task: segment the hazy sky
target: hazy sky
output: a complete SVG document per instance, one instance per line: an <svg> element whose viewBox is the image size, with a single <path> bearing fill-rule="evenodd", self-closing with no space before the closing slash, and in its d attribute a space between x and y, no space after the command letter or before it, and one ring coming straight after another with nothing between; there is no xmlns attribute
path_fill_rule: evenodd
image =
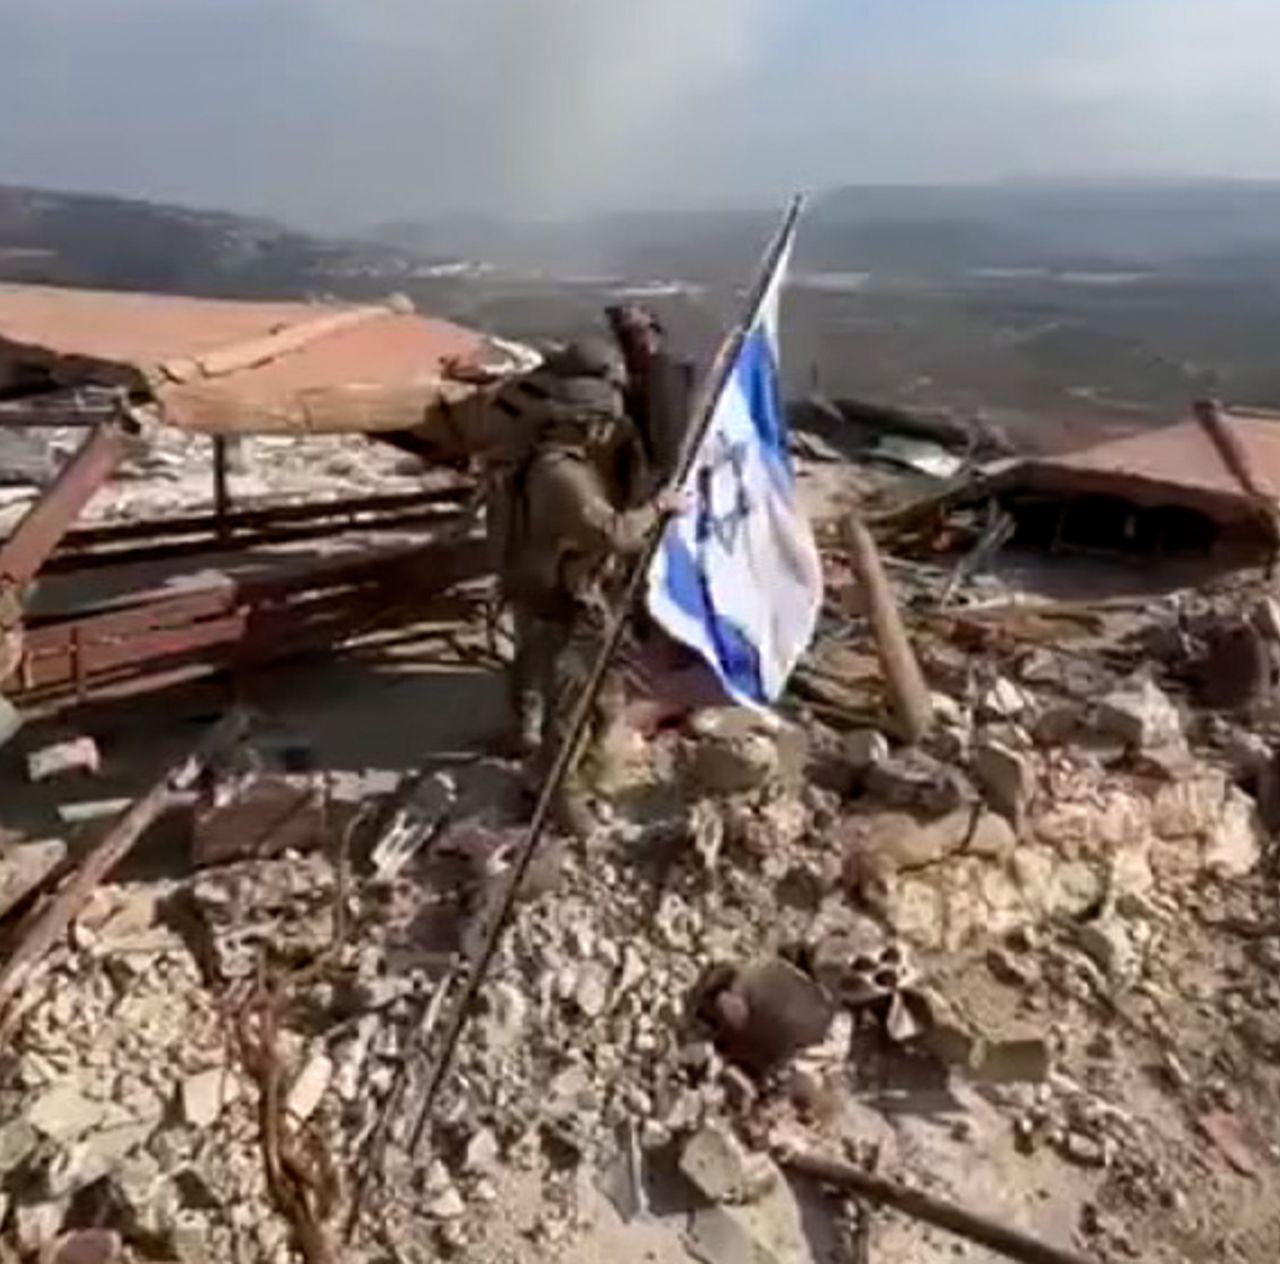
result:
<svg viewBox="0 0 1280 1264"><path fill-rule="evenodd" d="M1280 177L1280 0L0 0L0 182L107 191L277 214L306 223L352 227L451 208L555 214L613 206L662 206L776 198L789 189L847 182L973 181L1025 177L1222 175Z"/></svg>

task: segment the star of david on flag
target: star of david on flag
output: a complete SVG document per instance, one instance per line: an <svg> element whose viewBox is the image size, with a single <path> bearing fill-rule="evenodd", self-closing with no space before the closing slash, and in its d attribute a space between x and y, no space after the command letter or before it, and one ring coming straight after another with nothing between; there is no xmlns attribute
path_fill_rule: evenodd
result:
<svg viewBox="0 0 1280 1264"><path fill-rule="evenodd" d="M813 534L798 501L780 385L778 324L780 299L794 240L798 206L792 212L772 256L772 263L682 487L693 501L689 511L668 523L647 577L646 604L652 619L711 666L728 698L747 705L768 705L780 697L789 675L812 639L822 600L821 565Z"/></svg>

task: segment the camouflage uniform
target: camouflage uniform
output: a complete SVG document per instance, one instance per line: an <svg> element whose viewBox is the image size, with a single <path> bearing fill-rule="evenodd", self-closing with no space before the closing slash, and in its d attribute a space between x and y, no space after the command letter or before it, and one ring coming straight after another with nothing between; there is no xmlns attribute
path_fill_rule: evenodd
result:
<svg viewBox="0 0 1280 1264"><path fill-rule="evenodd" d="M522 749L538 752L537 768L544 773L565 739L578 697L597 655L611 600L626 572L625 560L639 553L658 516L649 504L630 510L615 473L635 447L622 410L620 362L591 348L576 347L535 373L506 385L491 404L498 411L516 409L525 419L518 429L538 435L525 455L490 465L490 533L504 598L513 610L516 648L509 678L511 718ZM585 746L566 777L559 806L563 824L579 834L592 825L582 763L601 754L621 717L626 696L621 671L612 668L599 691Z"/></svg>

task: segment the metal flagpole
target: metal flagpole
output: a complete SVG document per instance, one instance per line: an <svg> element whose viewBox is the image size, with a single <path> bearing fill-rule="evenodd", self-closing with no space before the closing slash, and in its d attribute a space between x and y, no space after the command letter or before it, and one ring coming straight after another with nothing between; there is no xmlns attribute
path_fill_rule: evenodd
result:
<svg viewBox="0 0 1280 1264"><path fill-rule="evenodd" d="M417 1155L437 1096L446 1075L471 1008L488 973L500 939L550 817L552 805L570 767L600 689L661 542L665 520L654 529L629 576L622 597L610 615L603 644L575 704L569 729L542 787L520 851L507 879L503 896L451 1013L439 1053L430 1063L425 1092L411 1137L411 1150ZM705 381L672 485L678 488L686 482L747 335L754 326L779 267L792 240L805 200L799 195L790 204L780 228L764 256L742 318L722 344ZM348 1227L349 1234L360 1211L356 1200Z"/></svg>

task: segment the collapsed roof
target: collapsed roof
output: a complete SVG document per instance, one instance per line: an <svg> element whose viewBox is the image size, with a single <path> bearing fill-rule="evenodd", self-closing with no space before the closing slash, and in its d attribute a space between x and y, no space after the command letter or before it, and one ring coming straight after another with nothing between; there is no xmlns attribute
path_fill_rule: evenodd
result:
<svg viewBox="0 0 1280 1264"><path fill-rule="evenodd" d="M1178 507L1197 511L1224 527L1257 520L1260 500L1246 490L1201 422L1190 418L1168 427L1135 433L1063 455L1023 460L997 474L991 484L997 490L1037 493L1052 497L1113 496L1141 508ZM1220 417L1249 471L1254 486L1263 498L1280 503L1280 415L1222 412Z"/></svg>
<svg viewBox="0 0 1280 1264"><path fill-rule="evenodd" d="M407 429L420 424L433 406L469 393L471 388L450 377L451 364L518 366L527 352L448 322L415 314L406 299L359 306L325 303L233 301L0 284L0 394L93 385L125 388L136 398L150 399L167 425L198 432L375 432Z"/></svg>

